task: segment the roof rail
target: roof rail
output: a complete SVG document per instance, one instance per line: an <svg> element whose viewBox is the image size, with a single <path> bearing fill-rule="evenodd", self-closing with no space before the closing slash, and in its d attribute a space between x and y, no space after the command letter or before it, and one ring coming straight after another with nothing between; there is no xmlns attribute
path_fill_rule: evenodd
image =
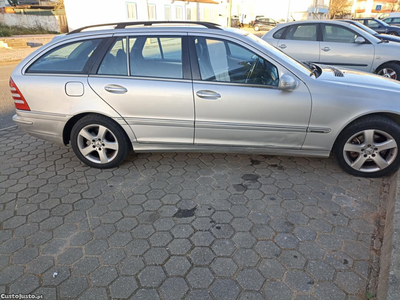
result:
<svg viewBox="0 0 400 300"><path fill-rule="evenodd" d="M68 34L72 34L79 33L86 29L99 27L110 26L115 26L114 30L115 29L123 29L129 26L141 25L146 26L151 26L155 24L181 24L196 25L200 25L210 29L221 29L221 26L217 24L209 22L184 21L145 21L139 22L141 21L137 22L126 22L114 23L102 24L87 26L74 30L68 33Z"/></svg>

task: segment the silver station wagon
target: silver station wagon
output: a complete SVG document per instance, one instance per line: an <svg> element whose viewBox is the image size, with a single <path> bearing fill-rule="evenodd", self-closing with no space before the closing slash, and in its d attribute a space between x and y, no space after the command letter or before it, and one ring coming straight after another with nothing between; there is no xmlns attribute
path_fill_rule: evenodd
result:
<svg viewBox="0 0 400 300"><path fill-rule="evenodd" d="M136 22L130 23L107 24L107 29L85 27L56 38L29 56L16 67L9 82L17 111L13 121L29 134L55 143L70 144L79 159L89 166L97 168L112 168L122 163L131 150L138 152L171 151L198 151L256 153L280 155L327 157L332 153L338 164L348 173L359 176L379 177L392 173L399 168L398 146L400 142L400 82L359 71L342 70L330 66L298 62L257 37L237 29L224 29L215 24L200 22L185 23L173 22Z"/></svg>

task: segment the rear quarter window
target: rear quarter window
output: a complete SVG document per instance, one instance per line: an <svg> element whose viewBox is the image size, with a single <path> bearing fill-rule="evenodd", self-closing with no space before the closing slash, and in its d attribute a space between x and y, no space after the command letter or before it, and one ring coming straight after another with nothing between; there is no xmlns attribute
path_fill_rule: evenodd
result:
<svg viewBox="0 0 400 300"><path fill-rule="evenodd" d="M65 44L49 51L34 62L27 71L27 73L49 73L84 74L84 68L91 56L98 46L102 39L94 39L92 40L87 40Z"/></svg>
<svg viewBox="0 0 400 300"><path fill-rule="evenodd" d="M284 31L285 33L286 28L287 27L283 28L277 31L273 36L273 38L277 39L281 39L283 35Z"/></svg>

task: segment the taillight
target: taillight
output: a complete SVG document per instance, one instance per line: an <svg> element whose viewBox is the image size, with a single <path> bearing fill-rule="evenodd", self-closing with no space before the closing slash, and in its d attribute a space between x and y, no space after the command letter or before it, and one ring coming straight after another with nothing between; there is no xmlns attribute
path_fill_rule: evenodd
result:
<svg viewBox="0 0 400 300"><path fill-rule="evenodd" d="M22 94L12 79L13 78L10 78L9 83L10 88L16 109L21 110L26 110L30 111L30 108Z"/></svg>

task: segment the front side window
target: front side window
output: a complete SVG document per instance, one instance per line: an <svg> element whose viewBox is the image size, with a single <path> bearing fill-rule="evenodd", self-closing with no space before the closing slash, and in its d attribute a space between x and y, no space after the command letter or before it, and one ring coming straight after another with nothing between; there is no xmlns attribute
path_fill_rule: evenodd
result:
<svg viewBox="0 0 400 300"><path fill-rule="evenodd" d="M100 75L112 75L127 76L128 74L127 69L126 38L120 38L115 41L113 45L107 53L104 58L99 68L98 73Z"/></svg>
<svg viewBox="0 0 400 300"><path fill-rule="evenodd" d="M378 28L383 27L379 24L380 23L374 20L367 20L367 26L371 28Z"/></svg>
<svg viewBox="0 0 400 300"><path fill-rule="evenodd" d="M348 43L354 43L355 40L358 36L358 34L353 31L343 27L335 25L327 25L323 26L323 40L326 42Z"/></svg>
<svg viewBox="0 0 400 300"><path fill-rule="evenodd" d="M278 71L275 66L263 58L255 54L251 51L241 46L231 42L214 39L210 39L199 37L195 39L195 45L201 77L202 81L220 82L264 85L277 87L279 83Z"/></svg>
<svg viewBox="0 0 400 300"><path fill-rule="evenodd" d="M286 39L289 40L294 40L313 41L317 41L317 25L315 24L312 24L308 25L295 25L291 26L291 27L286 35Z"/></svg>
<svg viewBox="0 0 400 300"><path fill-rule="evenodd" d="M32 64L27 71L29 73L53 73L80 74L84 73L84 68L89 59L99 44L102 39L96 39L92 40L88 40L66 44L51 50Z"/></svg>
<svg viewBox="0 0 400 300"><path fill-rule="evenodd" d="M182 64L182 37L147 37L141 36L139 37L129 37L130 61L130 71L132 76L167 78L182 79L183 77Z"/></svg>

